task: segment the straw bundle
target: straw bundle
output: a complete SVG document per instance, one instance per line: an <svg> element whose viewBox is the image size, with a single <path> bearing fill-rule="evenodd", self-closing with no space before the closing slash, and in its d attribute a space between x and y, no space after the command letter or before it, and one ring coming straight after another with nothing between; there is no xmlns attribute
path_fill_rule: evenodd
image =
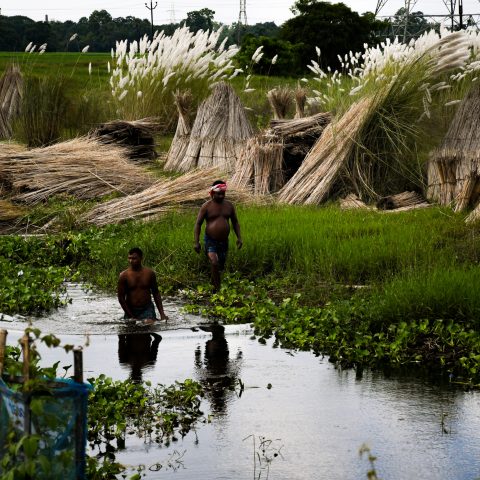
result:
<svg viewBox="0 0 480 480"><path fill-rule="evenodd" d="M214 178L221 175L217 169L211 168L206 170L196 170L183 175L175 179L165 179L159 180L153 185L142 192L119 199L115 199L95 207L83 217L84 221L100 226L132 219L154 219L163 214L180 209L199 205L205 201L209 185L205 178ZM228 196L236 201L245 201L250 200L251 196L250 192L243 189L235 188L228 192Z"/></svg>
<svg viewBox="0 0 480 480"><path fill-rule="evenodd" d="M283 144L269 140L265 137L255 137L248 141L240 156L236 172L235 172L231 182L234 185L245 187L253 185L255 195L264 195L276 192L284 185L284 174L282 166L283 160Z"/></svg>
<svg viewBox="0 0 480 480"><path fill-rule="evenodd" d="M183 160L177 168L184 172L198 168L208 168L215 167L227 173L233 172L241 150L246 140L253 135L253 129L249 122L244 108L232 87L223 81L215 85L212 93L200 106L191 132L189 144Z"/></svg>
<svg viewBox="0 0 480 480"><path fill-rule="evenodd" d="M428 197L434 199L443 206L455 202L457 211L464 210L470 204L474 203L478 196L476 185L480 177L480 85L475 83L461 103L457 111L441 146L431 156L428 168Z"/></svg>
<svg viewBox="0 0 480 480"><path fill-rule="evenodd" d="M23 85L23 77L18 66L12 65L7 68L4 74L0 79L0 138L10 138L12 134L11 122L20 112L20 107Z"/></svg>
<svg viewBox="0 0 480 480"><path fill-rule="evenodd" d="M152 118L145 118L140 120L132 121L117 120L105 123L100 125L91 131L87 136L98 140L98 142L108 145L115 144L126 147L129 157L133 159L152 159L156 158L154 134L159 128L158 122Z"/></svg>
<svg viewBox="0 0 480 480"><path fill-rule="evenodd" d="M353 104L347 112L339 119L329 124L325 129L322 135L310 151L297 172L280 191L279 200L285 203L305 203L309 204L322 202L328 194L341 169L347 162L352 150L359 132L367 121L374 105L374 99L367 97Z"/></svg>
<svg viewBox="0 0 480 480"><path fill-rule="evenodd" d="M128 161L126 148L115 145L105 145L93 139L79 138L48 147L15 153L5 153L0 149L0 171L16 190L28 190L16 195L17 199L31 203L35 203L47 199L54 194L67 193L83 199L95 198L115 192L126 194L131 193L150 186L154 181L153 177L146 173L141 167L134 165Z"/></svg>
<svg viewBox="0 0 480 480"><path fill-rule="evenodd" d="M167 156L167 160L163 168L168 171L174 171L178 170L182 162L188 147L191 129L190 120L189 116L193 98L191 93L188 91L181 93L177 91L174 95L174 99L177 109L179 117L175 134Z"/></svg>
<svg viewBox="0 0 480 480"><path fill-rule="evenodd" d="M295 118L303 118L305 115L305 107L307 99L307 90L302 88L298 86L294 93L295 99L295 107L296 111L295 114Z"/></svg>
<svg viewBox="0 0 480 480"><path fill-rule="evenodd" d="M384 197L377 202L377 208L381 210L388 210L403 209L409 207L418 208L424 206L430 206L430 204L425 200L423 196L416 192L412 191L409 191L398 194Z"/></svg>
<svg viewBox="0 0 480 480"><path fill-rule="evenodd" d="M0 200L0 221L8 221L13 220L24 215L25 214L25 210L7 200Z"/></svg>
<svg viewBox="0 0 480 480"><path fill-rule="evenodd" d="M284 119L286 116L288 111L292 105L293 97L292 91L286 87L279 87L268 91L267 96L268 100L272 108L275 119Z"/></svg>
<svg viewBox="0 0 480 480"><path fill-rule="evenodd" d="M350 193L344 198L340 199L340 208L343 209L371 209L371 207L368 207L356 194L352 193Z"/></svg>

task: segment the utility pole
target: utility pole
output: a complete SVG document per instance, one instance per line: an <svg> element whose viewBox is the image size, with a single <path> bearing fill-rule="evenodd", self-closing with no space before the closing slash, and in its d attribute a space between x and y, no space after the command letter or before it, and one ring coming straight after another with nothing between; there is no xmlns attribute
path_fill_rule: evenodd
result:
<svg viewBox="0 0 480 480"><path fill-rule="evenodd" d="M153 11L157 6L158 3L156 1L154 6L151 4L153 3L152 0L150 0L150 5L149 7L147 3L145 3L146 8L150 10L151 16L151 36L153 41L154 32L153 17Z"/></svg>
<svg viewBox="0 0 480 480"><path fill-rule="evenodd" d="M459 0L459 29L462 30L463 28L463 0Z"/></svg>

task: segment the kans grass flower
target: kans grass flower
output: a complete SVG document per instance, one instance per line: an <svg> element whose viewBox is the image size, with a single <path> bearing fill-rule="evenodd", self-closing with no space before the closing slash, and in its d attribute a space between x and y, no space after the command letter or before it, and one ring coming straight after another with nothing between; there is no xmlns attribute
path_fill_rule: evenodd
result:
<svg viewBox="0 0 480 480"><path fill-rule="evenodd" d="M89 45L85 46L81 51L81 53L85 53L88 52L89 48Z"/></svg>

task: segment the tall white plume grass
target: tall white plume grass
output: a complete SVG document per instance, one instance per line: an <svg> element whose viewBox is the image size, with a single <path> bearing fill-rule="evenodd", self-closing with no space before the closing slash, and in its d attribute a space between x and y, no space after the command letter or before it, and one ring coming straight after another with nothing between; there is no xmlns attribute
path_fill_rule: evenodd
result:
<svg viewBox="0 0 480 480"><path fill-rule="evenodd" d="M198 102L204 97L212 83L228 78L235 69L231 58L239 51L236 46L225 47L226 40L219 42L221 30L210 32L199 31L193 34L187 27L180 27L170 36L156 32L152 41L146 35L137 42L120 41L116 43L116 48L112 53L112 69L110 75L110 83L113 100L119 117L132 120L150 116L156 116L168 123L175 117L175 109L172 92L190 90Z"/></svg>

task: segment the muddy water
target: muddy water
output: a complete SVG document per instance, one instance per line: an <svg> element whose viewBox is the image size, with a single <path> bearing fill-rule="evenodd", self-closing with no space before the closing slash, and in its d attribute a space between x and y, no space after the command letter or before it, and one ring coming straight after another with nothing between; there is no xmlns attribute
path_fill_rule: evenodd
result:
<svg viewBox="0 0 480 480"><path fill-rule="evenodd" d="M304 352L299 353L273 348L250 339L250 326L226 326L225 338L212 341L212 335L197 328L204 320L190 315L183 315L175 302L164 301L170 322L149 327L125 324L115 298L83 292L77 285L68 288L73 303L46 318L35 319L35 323L42 331L56 333L67 343L84 344L88 340L84 355L86 377L104 373L118 379L133 377L166 384L189 377L216 388L210 391L202 405L204 413L213 415L211 423L199 425L197 431L167 448L144 444L140 439L128 438L126 451L119 456L119 460L130 465L163 463L164 467L158 472L148 471L148 478L241 480L267 477L254 460L253 435L258 448L259 435L274 441L272 447L281 448L281 453L270 465L269 479L364 479L369 468L366 458L359 458L358 448L366 442L377 457L376 468L380 478L392 480L421 479L443 480L480 478L480 395L430 383L414 376L394 376L389 378L379 374L365 373L360 380L353 371L339 371L325 360ZM9 343L15 342L27 319L5 317L0 326L9 330ZM71 358L54 350L44 350L43 355L45 363L60 360L64 364L72 364ZM240 378L246 387L242 393L224 388ZM441 424L442 415L446 415L443 428Z"/></svg>

